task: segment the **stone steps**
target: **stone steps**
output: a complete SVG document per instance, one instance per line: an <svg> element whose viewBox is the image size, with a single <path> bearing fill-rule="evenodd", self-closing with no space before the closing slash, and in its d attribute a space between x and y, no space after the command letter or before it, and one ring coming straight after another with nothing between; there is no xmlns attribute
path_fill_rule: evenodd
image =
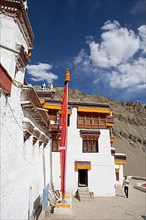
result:
<svg viewBox="0 0 146 220"><path fill-rule="evenodd" d="M86 187L79 187L76 193L76 198L80 201L90 201L94 198L92 196L91 198L91 193L90 193L88 188Z"/></svg>

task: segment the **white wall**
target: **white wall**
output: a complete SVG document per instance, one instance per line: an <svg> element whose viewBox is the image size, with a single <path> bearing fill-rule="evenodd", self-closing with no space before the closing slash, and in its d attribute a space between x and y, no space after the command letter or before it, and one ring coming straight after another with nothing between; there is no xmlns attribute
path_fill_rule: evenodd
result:
<svg viewBox="0 0 146 220"><path fill-rule="evenodd" d="M109 130L107 129L100 129L99 146L99 153L82 153L82 139L80 136L80 129L77 129L77 109L73 107L72 114L70 117L70 127L68 127L68 134L67 157L67 161L66 184L66 191L75 194L76 191L78 187L78 171L74 171L74 162L79 160L80 161L91 161L91 163L92 169L88 171L88 186L90 191L94 192L95 197L96 196L114 196L115 194L115 190L114 186L115 180L115 169L112 158L111 154L111 150ZM60 166L59 162L60 158L59 157L59 153L54 152L53 155L54 171L53 169L54 175L54 183L57 187L60 183L58 177L60 174L59 166Z"/></svg>
<svg viewBox="0 0 146 220"><path fill-rule="evenodd" d="M1 30L0 28L1 33L0 42L1 45L7 47L11 49L16 50L16 44L23 45L24 48L27 53L28 51L28 47L26 43L22 33L16 21L14 21L14 18L3 14L0 14L0 24ZM3 66L7 71L13 80L15 78L15 80L20 81L18 82L23 83L24 77L24 70L18 72L16 76L15 76L16 58L16 53L10 51L6 49L4 49L0 47L0 52L1 56L0 57L0 61Z"/></svg>
<svg viewBox="0 0 146 220"><path fill-rule="evenodd" d="M31 215L34 200L40 195L42 195L44 186L45 184L47 185L50 181L50 149L49 144L45 147L44 153L46 169L45 183L44 182L43 159L43 146L39 147L38 142L34 145L32 143L32 135L24 144L23 137L23 129L22 124L23 118L27 116L38 129L42 132L44 132L41 126L36 123L29 113L22 111L20 100L21 89L17 87L12 83L11 97L6 96L2 91L0 98L1 108L1 134L0 138L1 148L1 219L5 220L12 219L16 220L17 219L21 220L28 219L28 211ZM15 76L16 60L16 45L22 45L25 51L28 52L28 46L26 42L18 24L14 18L9 16L5 14L0 14L0 23L1 31L0 44L4 47L8 47L9 49L0 48L0 61L3 66L7 71L11 78L23 83L24 79L24 70L18 71ZM8 49L15 50L13 52Z"/></svg>
<svg viewBox="0 0 146 220"><path fill-rule="evenodd" d="M12 90L11 97L6 97L3 93L0 98L1 106L1 219L28 219L28 211L30 207L30 214L33 207L33 203L36 198L40 195L42 195L44 185L43 164L43 148L38 146L38 142L34 145L32 145L32 136L23 144L23 136L22 121L24 117L23 112L21 108L20 101L20 94L21 90L13 85ZM46 185L50 180L50 157L49 159L50 150L49 143L44 150L46 165Z"/></svg>

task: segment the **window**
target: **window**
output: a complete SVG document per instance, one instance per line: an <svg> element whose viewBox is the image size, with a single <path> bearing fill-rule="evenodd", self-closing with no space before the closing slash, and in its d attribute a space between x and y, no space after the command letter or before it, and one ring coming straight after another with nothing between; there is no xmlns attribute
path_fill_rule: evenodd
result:
<svg viewBox="0 0 146 220"><path fill-rule="evenodd" d="M80 128L94 128L92 129L99 128L106 128L106 114L90 113L80 113L79 111L77 121L77 127Z"/></svg>
<svg viewBox="0 0 146 220"><path fill-rule="evenodd" d="M52 152L59 152L59 148L60 140L58 139L52 139Z"/></svg>
<svg viewBox="0 0 146 220"><path fill-rule="evenodd" d="M83 138L83 153L95 153L93 152L97 153L98 151L98 140L84 140Z"/></svg>

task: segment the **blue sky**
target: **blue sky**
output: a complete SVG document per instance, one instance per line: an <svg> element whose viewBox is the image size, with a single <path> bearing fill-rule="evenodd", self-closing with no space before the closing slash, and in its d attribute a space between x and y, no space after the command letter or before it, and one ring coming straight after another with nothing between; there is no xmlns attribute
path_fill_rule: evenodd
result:
<svg viewBox="0 0 146 220"><path fill-rule="evenodd" d="M26 74L26 80L33 85L42 85L44 82L48 87L53 81L54 87L63 87L64 83L65 68L69 68L71 76L69 87L91 95L100 95L123 101L136 101L146 103L146 79L145 64L146 52L146 1L144 0L58 0L28 0L28 13L34 34L34 47L32 51L31 61L27 67Z"/></svg>

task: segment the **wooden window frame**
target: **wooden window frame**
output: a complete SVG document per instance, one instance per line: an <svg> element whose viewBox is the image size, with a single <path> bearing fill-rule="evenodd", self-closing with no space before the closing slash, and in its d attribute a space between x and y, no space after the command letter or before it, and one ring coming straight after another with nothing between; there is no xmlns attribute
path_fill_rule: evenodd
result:
<svg viewBox="0 0 146 220"><path fill-rule="evenodd" d="M60 140L58 139L53 138L52 141L52 152L59 152L59 150ZM54 148L54 142L57 142L57 144ZM55 148L56 146L56 150Z"/></svg>
<svg viewBox="0 0 146 220"><path fill-rule="evenodd" d="M85 153L99 153L99 150L98 139L96 138L89 137L91 138L87 137L89 138L83 138L82 141L82 152ZM95 148L94 143L95 141L96 143L96 150L94 150L94 146ZM87 150L85 150L85 141L87 145L86 146Z"/></svg>

